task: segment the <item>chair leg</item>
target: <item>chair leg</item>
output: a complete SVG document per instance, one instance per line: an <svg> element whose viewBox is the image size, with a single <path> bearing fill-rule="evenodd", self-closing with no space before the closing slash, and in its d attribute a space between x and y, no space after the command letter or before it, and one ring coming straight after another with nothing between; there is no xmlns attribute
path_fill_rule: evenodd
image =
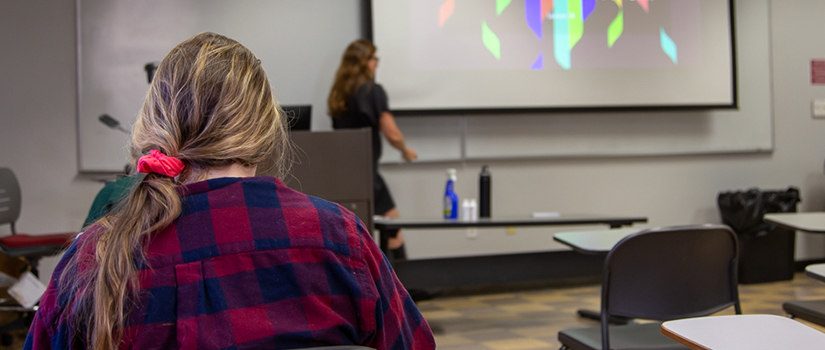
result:
<svg viewBox="0 0 825 350"><path fill-rule="evenodd" d="M40 258L41 257L27 257L26 259L29 263L32 274L39 278L39 273L38 266Z"/></svg>

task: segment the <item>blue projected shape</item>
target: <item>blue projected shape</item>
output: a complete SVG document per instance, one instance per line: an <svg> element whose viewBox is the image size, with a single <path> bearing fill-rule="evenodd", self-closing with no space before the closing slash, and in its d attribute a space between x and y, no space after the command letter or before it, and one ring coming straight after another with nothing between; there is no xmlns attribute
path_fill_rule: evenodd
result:
<svg viewBox="0 0 825 350"><path fill-rule="evenodd" d="M557 62L563 69L568 70L571 68L571 51L570 44L569 21L568 0L558 0L554 2L553 19L554 17L553 25L554 55Z"/></svg>
<svg viewBox="0 0 825 350"><path fill-rule="evenodd" d="M675 43L666 33L663 28L660 28L660 39L661 47L665 54L670 58L673 63L678 63L677 47Z"/></svg>
<svg viewBox="0 0 825 350"><path fill-rule="evenodd" d="M582 0L582 12L583 14L582 21L585 21L593 11L596 5L596 0Z"/></svg>
<svg viewBox="0 0 825 350"><path fill-rule="evenodd" d="M532 64L531 66L531 70L542 70L543 68L543 53L540 53L537 58Z"/></svg>
<svg viewBox="0 0 825 350"><path fill-rule="evenodd" d="M528 26L536 35L540 39L542 39L542 25L543 19L541 15L541 0L525 0L525 19Z"/></svg>

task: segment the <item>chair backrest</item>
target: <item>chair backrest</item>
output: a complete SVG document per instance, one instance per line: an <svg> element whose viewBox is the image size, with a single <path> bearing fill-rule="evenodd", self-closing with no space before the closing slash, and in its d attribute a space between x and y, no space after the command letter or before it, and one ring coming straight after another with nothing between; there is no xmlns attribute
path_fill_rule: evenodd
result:
<svg viewBox="0 0 825 350"><path fill-rule="evenodd" d="M287 176L283 181L290 187L307 194L320 197L340 204L354 213L363 221L368 230L372 230L374 191L373 174L372 142L370 128L312 132L308 131L291 131L290 136L296 147L295 162L291 170L291 176Z"/></svg>
<svg viewBox="0 0 825 350"><path fill-rule="evenodd" d="M666 320L707 315L734 305L740 313L736 274L738 251L737 235L726 225L692 225L667 227L645 230L629 236L617 243L606 258L603 277L602 304L603 314L645 319Z"/></svg>
<svg viewBox="0 0 825 350"><path fill-rule="evenodd" d="M605 260L602 288L602 314L657 320L666 320L707 315L734 305L739 313L739 296L736 276L737 258L739 249L735 233L727 225L693 225L657 228L642 231L626 237L614 246Z"/></svg>
<svg viewBox="0 0 825 350"><path fill-rule="evenodd" d="M734 305L736 314L741 314L737 285L737 271L738 243L736 234L726 225L691 225L658 228L645 230L626 237L617 243L606 257L603 274L601 315L602 343L604 349L609 349L608 320L610 316L659 320L666 320L707 315Z"/></svg>
<svg viewBox="0 0 825 350"><path fill-rule="evenodd" d="M20 188L14 173L8 168L0 168L0 224L10 224L12 229L12 233L14 233L14 223L19 219L21 202Z"/></svg>

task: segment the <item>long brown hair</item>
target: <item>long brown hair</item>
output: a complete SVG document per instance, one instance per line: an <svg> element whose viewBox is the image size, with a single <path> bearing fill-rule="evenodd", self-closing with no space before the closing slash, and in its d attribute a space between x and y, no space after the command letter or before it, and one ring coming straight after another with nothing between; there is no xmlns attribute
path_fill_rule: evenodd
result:
<svg viewBox="0 0 825 350"><path fill-rule="evenodd" d="M212 33L201 33L179 44L171 50L159 65L133 129L131 151L134 160L154 149L179 159L185 163L184 171L176 178L151 173L146 175L112 214L101 219L88 232L98 238L89 237L69 262L59 282L60 290L68 293L74 302L71 318L73 325L73 342L83 342L92 349L114 349L120 345L128 314L139 307L137 272L145 261L143 248L151 233L170 225L181 213L181 199L176 187L181 184L203 180L208 169L237 163L247 166L256 165L272 157L277 170L284 170L289 143L281 112L272 93L268 80L259 60L246 48L234 40ZM94 252L94 261L90 262L83 252Z"/></svg>
<svg viewBox="0 0 825 350"><path fill-rule="evenodd" d="M335 117L339 116L345 112L347 108L346 104L348 100L364 82L374 79L373 72L369 69L368 64L376 52L376 48L370 41L359 39L349 44L342 56L341 62L337 70L331 90L328 97L328 112L330 116Z"/></svg>

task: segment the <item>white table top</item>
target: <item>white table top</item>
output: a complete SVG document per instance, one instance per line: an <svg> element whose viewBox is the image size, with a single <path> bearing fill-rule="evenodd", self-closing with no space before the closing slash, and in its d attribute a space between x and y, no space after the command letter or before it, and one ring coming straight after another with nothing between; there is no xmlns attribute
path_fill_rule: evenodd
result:
<svg viewBox="0 0 825 350"><path fill-rule="evenodd" d="M603 254L609 252L622 238L642 230L638 228L623 228L621 229L598 230L588 231L572 231L555 233L553 236L554 240L571 247L576 251L588 254Z"/></svg>
<svg viewBox="0 0 825 350"><path fill-rule="evenodd" d="M825 212L803 212L799 213L775 213L765 214L763 218L764 221L795 230L799 230L814 233L825 233Z"/></svg>
<svg viewBox="0 0 825 350"><path fill-rule="evenodd" d="M815 264L807 265L805 269L806 275L815 279L817 279L825 282L825 263L821 263L819 264Z"/></svg>
<svg viewBox="0 0 825 350"><path fill-rule="evenodd" d="M661 327L663 334L695 349L717 349L722 350L745 349L749 350L768 349L825 349L825 334L815 329L789 318L775 315L726 315L691 318L664 322Z"/></svg>

